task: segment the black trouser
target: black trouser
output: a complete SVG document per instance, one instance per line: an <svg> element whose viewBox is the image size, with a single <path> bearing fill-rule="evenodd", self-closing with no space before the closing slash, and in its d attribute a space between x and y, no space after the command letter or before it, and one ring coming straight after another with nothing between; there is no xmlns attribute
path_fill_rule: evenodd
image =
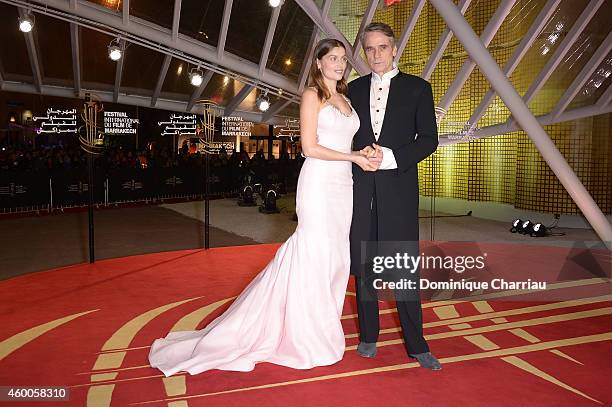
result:
<svg viewBox="0 0 612 407"><path fill-rule="evenodd" d="M372 285L372 269L371 264L365 266L364 275L367 281L362 281L362 276L360 272L355 273L356 293L357 300L360 337L360 342L374 343L378 341L379 331L379 312L377 292ZM409 354L416 354L428 352L429 348L423 336L422 319L422 312L420 300L412 300L396 301L396 304L406 348ZM374 192L372 203L372 208L370 230L370 241L378 241L378 235L376 201L376 197ZM400 298L397 292L395 292L396 300Z"/></svg>

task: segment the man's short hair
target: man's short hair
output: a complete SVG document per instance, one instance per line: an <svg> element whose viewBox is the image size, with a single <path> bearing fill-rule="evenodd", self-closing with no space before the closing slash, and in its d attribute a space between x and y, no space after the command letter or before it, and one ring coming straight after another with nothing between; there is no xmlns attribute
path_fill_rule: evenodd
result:
<svg viewBox="0 0 612 407"><path fill-rule="evenodd" d="M365 35L370 32L380 32L391 39L392 45L395 45L395 38L394 33L391 27L384 23L374 22L367 25L364 30L361 38L362 46L364 46L365 42Z"/></svg>

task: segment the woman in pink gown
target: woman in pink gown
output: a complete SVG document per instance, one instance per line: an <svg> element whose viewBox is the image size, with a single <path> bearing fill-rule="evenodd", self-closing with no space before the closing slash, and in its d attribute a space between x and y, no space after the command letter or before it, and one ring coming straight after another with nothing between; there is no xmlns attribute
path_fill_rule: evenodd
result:
<svg viewBox="0 0 612 407"><path fill-rule="evenodd" d="M349 235L352 213L352 162L367 170L375 170L366 157L367 151L351 152L352 138L359 126L359 119L346 97L347 86L343 77L347 64L345 49L340 41L325 38L316 45L309 79L311 87L304 91L300 108L302 150L306 158L299 176L296 198L296 210L299 221L296 231L278 250L274 258L252 281L225 312L202 330L173 332L153 343L149 356L150 365L159 369L167 376L183 371L196 374L212 369L239 371L251 371L258 362L267 362L299 369L330 365L342 359L345 348L345 338L340 320L349 276Z"/></svg>

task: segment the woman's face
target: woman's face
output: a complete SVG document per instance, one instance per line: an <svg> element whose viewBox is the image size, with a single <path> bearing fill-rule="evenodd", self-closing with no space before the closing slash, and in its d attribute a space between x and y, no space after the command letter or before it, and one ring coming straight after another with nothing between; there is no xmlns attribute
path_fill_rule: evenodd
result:
<svg viewBox="0 0 612 407"><path fill-rule="evenodd" d="M318 67L322 73L323 77L332 80L338 81L342 79L347 66L347 58L345 49L341 47L334 47L325 55L321 58L317 60Z"/></svg>

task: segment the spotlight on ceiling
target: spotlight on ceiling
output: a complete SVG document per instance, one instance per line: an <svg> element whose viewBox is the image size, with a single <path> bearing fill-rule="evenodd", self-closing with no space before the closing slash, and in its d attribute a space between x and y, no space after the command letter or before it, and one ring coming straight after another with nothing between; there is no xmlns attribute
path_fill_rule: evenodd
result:
<svg viewBox="0 0 612 407"><path fill-rule="evenodd" d="M108 46L108 54L110 59L114 61L118 61L122 57L123 51L120 42L119 38L117 38L112 40L110 44Z"/></svg>
<svg viewBox="0 0 612 407"><path fill-rule="evenodd" d="M264 95L259 98L257 102L257 107L258 105L259 110L264 112L266 111L270 108L270 104L269 99L267 95L267 90Z"/></svg>
<svg viewBox="0 0 612 407"><path fill-rule="evenodd" d="M275 8L281 6L283 4L284 0L269 0L269 4L270 6Z"/></svg>
<svg viewBox="0 0 612 407"><path fill-rule="evenodd" d="M190 82L193 86L197 86L196 87L201 85L203 81L203 75L202 71L198 68L195 68L190 71L189 76Z"/></svg>
<svg viewBox="0 0 612 407"><path fill-rule="evenodd" d="M19 29L24 33L26 33L31 32L34 26L34 15L29 12L24 15L18 19L19 23Z"/></svg>

